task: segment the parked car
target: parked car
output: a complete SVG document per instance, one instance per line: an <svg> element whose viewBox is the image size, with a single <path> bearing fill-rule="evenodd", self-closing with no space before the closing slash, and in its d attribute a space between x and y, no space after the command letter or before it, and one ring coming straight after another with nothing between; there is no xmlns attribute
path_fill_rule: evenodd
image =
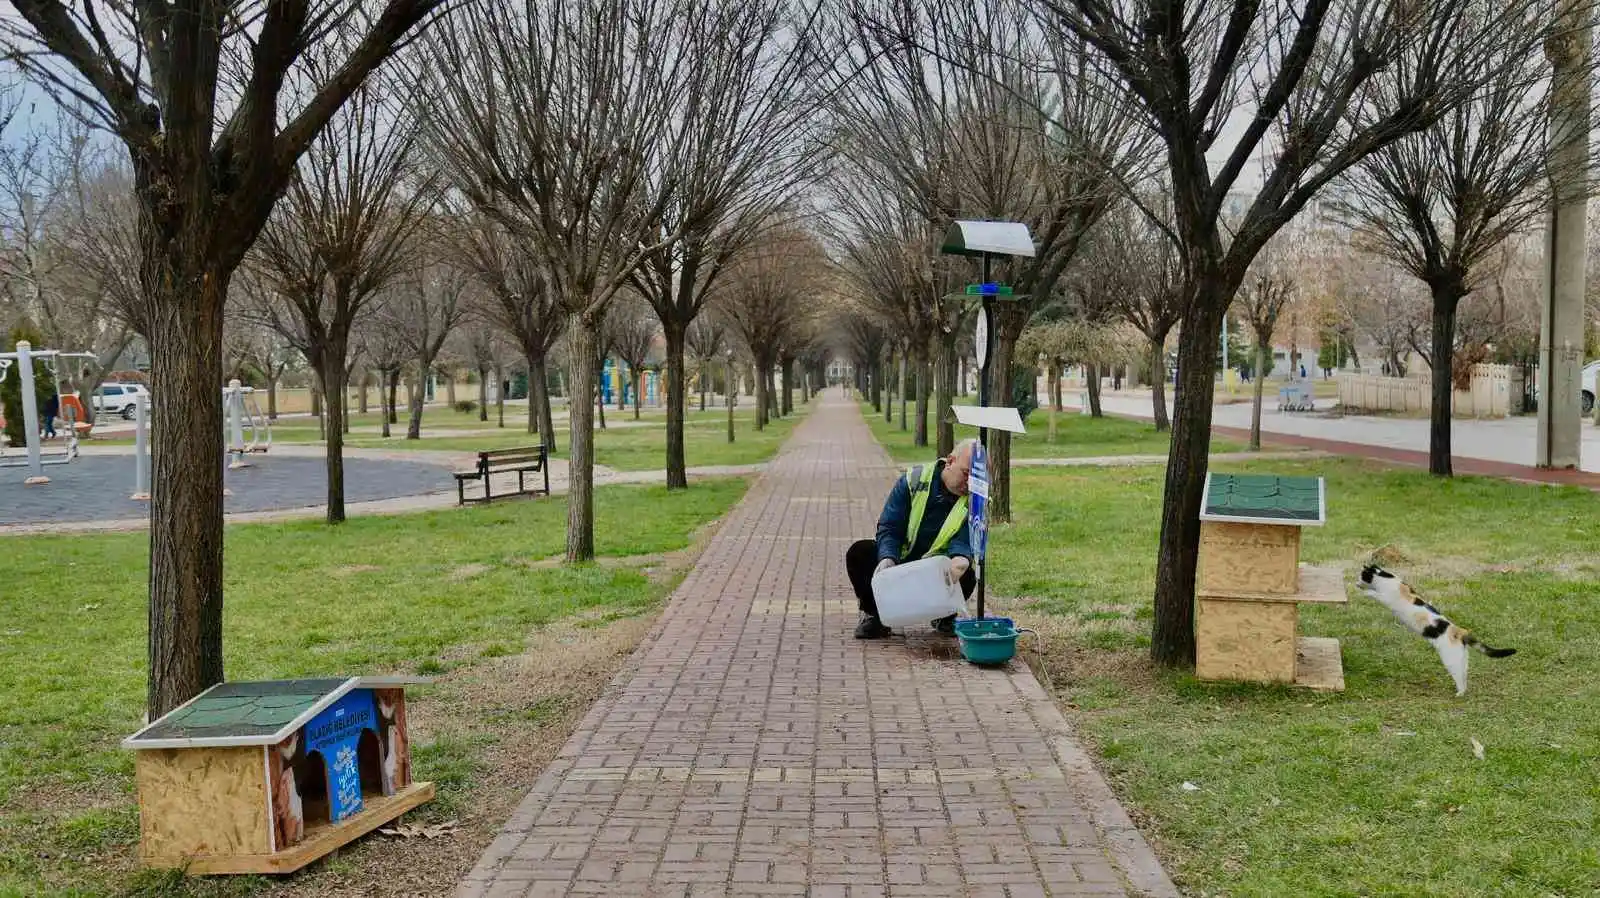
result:
<svg viewBox="0 0 1600 898"><path fill-rule="evenodd" d="M92 399L92 406L97 414L117 414L127 420L132 420L135 415L137 395L144 394L148 399L149 393L145 386L137 383L104 383L99 386Z"/></svg>
<svg viewBox="0 0 1600 898"><path fill-rule="evenodd" d="M1597 373L1600 373L1600 360L1588 362L1583 368L1581 381L1582 387L1582 397L1581 401L1582 411L1585 416L1592 414L1597 393L1596 387Z"/></svg>

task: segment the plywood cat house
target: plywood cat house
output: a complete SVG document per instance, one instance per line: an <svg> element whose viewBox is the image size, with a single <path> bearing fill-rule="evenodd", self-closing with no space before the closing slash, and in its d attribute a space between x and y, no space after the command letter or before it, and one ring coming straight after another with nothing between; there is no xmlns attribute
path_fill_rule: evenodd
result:
<svg viewBox="0 0 1600 898"><path fill-rule="evenodd" d="M1343 604L1348 602L1342 570L1300 564L1301 528L1326 522L1325 485L1321 478L1211 473L1207 481L1202 504L1196 604L1196 674L1200 679L1292 684L1319 690L1343 691L1344 684L1338 639L1298 636L1299 606L1306 603Z"/></svg>
<svg viewBox="0 0 1600 898"><path fill-rule="evenodd" d="M125 740L124 747L137 751L136 770L141 820L141 858L150 867L183 867L193 873L288 873L300 868L433 798L434 784L412 782L403 687L421 681L404 678L346 678L223 683L213 687Z"/></svg>

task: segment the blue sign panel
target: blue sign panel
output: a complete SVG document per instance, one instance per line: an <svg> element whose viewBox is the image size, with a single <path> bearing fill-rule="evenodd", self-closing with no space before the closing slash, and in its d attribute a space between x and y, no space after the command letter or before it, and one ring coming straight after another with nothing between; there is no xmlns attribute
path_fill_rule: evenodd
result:
<svg viewBox="0 0 1600 898"><path fill-rule="evenodd" d="M363 689L352 690L306 724L306 753L318 752L322 755L327 776L330 822L338 822L363 810L362 787L358 759L359 740L364 730L378 731L378 722L372 691Z"/></svg>
<svg viewBox="0 0 1600 898"><path fill-rule="evenodd" d="M981 444L974 447L969 479L969 531L974 552L978 561L982 561L986 555L987 531L986 504L989 493L989 483L986 451Z"/></svg>

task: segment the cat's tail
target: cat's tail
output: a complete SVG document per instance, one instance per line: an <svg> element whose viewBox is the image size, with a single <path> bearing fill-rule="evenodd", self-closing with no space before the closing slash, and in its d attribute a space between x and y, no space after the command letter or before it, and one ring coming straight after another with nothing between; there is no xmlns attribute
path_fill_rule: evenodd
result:
<svg viewBox="0 0 1600 898"><path fill-rule="evenodd" d="M1474 648L1491 658L1501 658L1516 654L1517 650L1513 648L1494 648L1481 641L1469 631L1464 638L1465 644Z"/></svg>

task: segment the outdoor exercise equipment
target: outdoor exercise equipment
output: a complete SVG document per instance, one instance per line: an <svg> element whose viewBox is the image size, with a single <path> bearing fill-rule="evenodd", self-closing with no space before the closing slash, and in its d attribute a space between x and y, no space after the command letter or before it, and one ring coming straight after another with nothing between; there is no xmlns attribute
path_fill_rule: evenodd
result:
<svg viewBox="0 0 1600 898"><path fill-rule="evenodd" d="M68 464L78 457L78 421L75 412L81 409L81 403L66 403L60 393L60 377L55 378L57 397L66 436L62 451L45 452L42 447L40 416L35 393L35 361L45 365L59 376L59 362L63 359L96 359L92 353L77 353L46 349L34 350L28 341L19 341L14 351L0 354L0 382L4 382L14 369L18 378L23 409L26 455L20 458L8 458L0 453L0 468L26 467L29 473L23 482L27 485L48 484L50 479L44 472L44 465Z"/></svg>
<svg viewBox="0 0 1600 898"><path fill-rule="evenodd" d="M234 469L249 466L245 459L248 453L264 453L270 450L271 444L270 422L261 409L253 388L243 386L239 380L234 378L224 390L224 409L227 423L228 445L227 449L230 459L230 467ZM249 438L246 442L245 434L248 429Z"/></svg>
<svg viewBox="0 0 1600 898"><path fill-rule="evenodd" d="M272 444L270 421L261 409L253 388L244 386L235 378L222 391L225 424L224 453L230 469L248 467L250 463L245 460L249 453L268 453ZM140 394L135 397L135 457L136 469L135 488L131 498L138 501L149 500L151 491L148 431L149 427L149 411L146 395Z"/></svg>
<svg viewBox="0 0 1600 898"><path fill-rule="evenodd" d="M1300 565L1301 527L1323 525L1326 519L1325 486L1322 478L1210 473L1203 493L1196 599L1196 674L1199 679L1292 684L1317 690L1344 691L1339 640L1297 636L1298 608L1301 603L1347 604L1343 570L1337 568Z"/></svg>

